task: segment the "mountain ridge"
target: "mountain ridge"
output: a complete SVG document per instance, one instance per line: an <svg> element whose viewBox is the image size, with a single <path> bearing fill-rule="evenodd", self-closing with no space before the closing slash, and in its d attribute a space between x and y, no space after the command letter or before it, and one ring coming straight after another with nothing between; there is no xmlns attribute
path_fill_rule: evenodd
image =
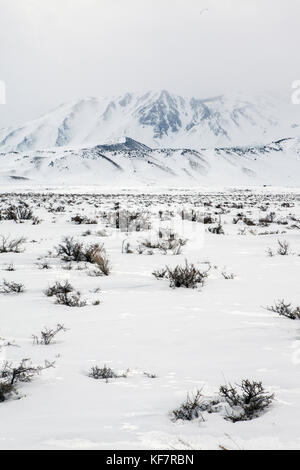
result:
<svg viewBox="0 0 300 470"><path fill-rule="evenodd" d="M210 148L198 150L185 148L151 148L127 136L122 143L99 145L89 147L75 148L62 147L54 149L44 149L27 152L0 152L0 184L15 182L21 183L25 182L33 186L37 184L91 185L118 187L143 186L171 186L190 187L205 185L269 185L299 185L300 165L300 138L287 138L274 141L270 144Z"/></svg>
<svg viewBox="0 0 300 470"><path fill-rule="evenodd" d="M29 151L44 148L58 148L68 146L94 146L104 144L117 143L127 136L150 147L183 147L197 149L211 147L267 143L269 141L286 136L294 137L299 132L300 120L296 114L296 109L290 106L288 102L273 96L262 95L251 97L238 94L230 95L220 95L201 99L193 97L185 97L170 93L166 89L154 92L136 93L126 93L117 97L98 98L90 97L65 103L39 118L21 125L0 130L0 151Z"/></svg>

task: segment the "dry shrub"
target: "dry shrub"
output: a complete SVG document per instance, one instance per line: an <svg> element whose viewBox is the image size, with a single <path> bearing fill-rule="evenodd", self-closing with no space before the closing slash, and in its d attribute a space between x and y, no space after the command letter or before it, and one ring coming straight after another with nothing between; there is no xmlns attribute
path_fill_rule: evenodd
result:
<svg viewBox="0 0 300 470"><path fill-rule="evenodd" d="M110 265L108 257L105 249L103 244L98 244L98 243L85 246L81 242L74 241L73 237L65 237L62 242L56 249L57 255L62 257L63 261L69 262L73 261L78 262L84 262L92 264L96 264L102 274L107 276L110 272Z"/></svg>
<svg viewBox="0 0 300 470"><path fill-rule="evenodd" d="M82 307L86 306L87 302L81 299L81 295L80 292L74 292L74 287L70 284L67 279L64 283L60 282L56 282L53 286L51 286L44 292L46 296L51 297L56 296L56 303L60 305L64 305L70 307Z"/></svg>
<svg viewBox="0 0 300 470"><path fill-rule="evenodd" d="M17 393L18 382L31 382L34 376L40 374L42 370L54 367L54 362L45 361L44 366L33 366L29 359L22 359L19 365L15 366L11 363L7 362L6 361L0 370L0 402L7 400L12 393Z"/></svg>
<svg viewBox="0 0 300 470"><path fill-rule="evenodd" d="M274 398L274 395L267 392L264 388L261 382L251 381L247 379L241 381L241 385L233 386L230 384L221 386L219 392L221 397L225 399L230 408L225 418L233 422L251 420L258 417L270 405Z"/></svg>
<svg viewBox="0 0 300 470"><path fill-rule="evenodd" d="M128 374L121 374L121 375L116 373L110 368L105 365L103 366L105 367L100 368L97 366L93 366L89 375L89 377L93 378L97 380L105 380L107 383L110 379L117 378L126 378Z"/></svg>
<svg viewBox="0 0 300 470"><path fill-rule="evenodd" d="M206 271L201 271L200 269L196 268L194 264L189 264L185 259L185 265L181 266L177 265L174 269L167 266L163 270L154 271L153 274L157 279L167 278L170 282L170 287L175 288L183 287L188 288L195 288L199 285L203 285L208 275L210 268Z"/></svg>
<svg viewBox="0 0 300 470"><path fill-rule="evenodd" d="M22 246L26 241L26 238L22 237L16 238L17 239L12 239L11 240L9 236L0 235L0 253L8 253L12 252L13 253L19 253L23 251Z"/></svg>
<svg viewBox="0 0 300 470"><path fill-rule="evenodd" d="M8 281L4 279L2 284L0 287L0 293L4 294L17 293L23 293L24 291L24 285L13 281Z"/></svg>
<svg viewBox="0 0 300 470"><path fill-rule="evenodd" d="M65 332L68 330L61 324L57 324L56 328L54 329L47 328L47 327L42 330L41 329L40 337L33 335L33 340L34 344L39 345L50 345L56 335L60 332Z"/></svg>
<svg viewBox="0 0 300 470"><path fill-rule="evenodd" d="M103 275L108 276L110 273L110 263L105 250L103 249L100 251L99 251L94 255L93 260L94 264L96 264L98 269L100 270Z"/></svg>

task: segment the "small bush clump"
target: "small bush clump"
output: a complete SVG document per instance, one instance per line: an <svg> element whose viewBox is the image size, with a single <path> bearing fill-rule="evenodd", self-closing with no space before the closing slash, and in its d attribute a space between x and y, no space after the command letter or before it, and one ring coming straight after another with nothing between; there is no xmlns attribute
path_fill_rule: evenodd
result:
<svg viewBox="0 0 300 470"><path fill-rule="evenodd" d="M232 273L228 273L224 271L222 273L223 278L227 280L231 280L235 279L235 275Z"/></svg>
<svg viewBox="0 0 300 470"><path fill-rule="evenodd" d="M66 332L68 330L61 324L57 324L56 328L52 329L48 328L44 328L40 333L40 337L33 335L33 340L34 344L39 345L50 345L53 340L58 333L62 332Z"/></svg>
<svg viewBox="0 0 300 470"><path fill-rule="evenodd" d="M89 375L92 378L98 380L105 380L107 383L110 379L117 378L126 378L128 374L122 374L120 375L116 373L110 368L105 365L103 366L105 367L100 368L97 366L93 366Z"/></svg>
<svg viewBox="0 0 300 470"><path fill-rule="evenodd" d="M54 363L47 362L46 360L44 366L33 366L29 359L23 359L19 365L15 366L11 363L7 362L6 361L0 370L0 402L6 401L12 393L17 393L17 386L19 382L31 382L34 376L40 374L41 371L49 368L54 367Z"/></svg>
<svg viewBox="0 0 300 470"><path fill-rule="evenodd" d="M158 240L154 241L147 239L141 242L138 249L139 253L143 253L144 249L153 250L158 250L164 254L166 254L171 251L173 255L177 255L181 254L182 248L187 243L187 239L180 238L176 233L170 230L164 231L161 229L158 234Z"/></svg>
<svg viewBox="0 0 300 470"><path fill-rule="evenodd" d="M214 226L212 226L208 227L208 231L211 233L219 235L224 235L225 232L224 231L223 227L220 222L218 225Z"/></svg>
<svg viewBox="0 0 300 470"><path fill-rule="evenodd" d="M33 211L28 207L24 205L25 206L15 206L11 205L5 209L1 215L3 220L12 220L16 222L26 220L32 220L34 217Z"/></svg>
<svg viewBox="0 0 300 470"><path fill-rule="evenodd" d="M64 305L70 307L83 307L87 305L87 304L86 300L82 300L80 292L76 292L78 293L68 294L60 293L56 295L56 303L60 305Z"/></svg>
<svg viewBox="0 0 300 470"><path fill-rule="evenodd" d="M109 260L107 256L106 251L103 247L103 246L94 254L93 258L93 262L96 266L98 274L100 272L101 275L108 276L110 273L111 269Z"/></svg>
<svg viewBox="0 0 300 470"><path fill-rule="evenodd" d="M84 262L97 265L97 267L103 275L109 275L110 271L110 264L103 244L94 244L86 246L79 242L74 241L73 237L64 237L63 242L56 247L56 251L57 255L62 257L63 261L70 262Z"/></svg>
<svg viewBox="0 0 300 470"><path fill-rule="evenodd" d="M271 214L266 215L266 216L259 219L259 224L262 226L268 226L275 221L276 215L274 212L269 213Z"/></svg>
<svg viewBox="0 0 300 470"><path fill-rule="evenodd" d="M300 306L294 307L293 308L291 303L287 303L283 300L278 300L280 301L276 302L274 306L269 306L268 305L267 310L277 313L281 316L284 316L290 319L295 320L300 319Z"/></svg>
<svg viewBox="0 0 300 470"><path fill-rule="evenodd" d="M188 288L195 288L199 285L203 285L208 275L209 268L207 271L202 271L194 266L194 264L189 264L186 259L184 266L176 266L175 268L171 268L167 266L163 270L154 271L153 274L157 279L167 278L170 283L170 287L175 288L183 287Z"/></svg>
<svg viewBox="0 0 300 470"><path fill-rule="evenodd" d="M82 307L86 306L87 302L81 299L81 295L80 292L75 292L74 288L67 280L63 283L61 282L57 282L52 286L46 289L45 294L47 297L51 297L56 296L56 303L60 305L64 305L70 307Z"/></svg>
<svg viewBox="0 0 300 470"><path fill-rule="evenodd" d="M201 417L203 420L201 413L201 405L202 393L198 390L195 395L190 396L188 393L186 401L181 404L180 407L172 411L172 418L174 421L181 420L187 420L189 421Z"/></svg>
<svg viewBox="0 0 300 470"><path fill-rule="evenodd" d="M89 225L95 225L98 223L96 219L91 219L86 216L76 215L71 218L71 221L78 225L84 224Z"/></svg>
<svg viewBox="0 0 300 470"><path fill-rule="evenodd" d="M14 272L16 270L14 265L15 264L11 263L10 264L6 266L5 271L10 272Z"/></svg>
<svg viewBox="0 0 300 470"><path fill-rule="evenodd" d="M282 241L278 240L278 246L277 253L282 256L285 256L289 254L290 252L290 246L288 242L286 241Z"/></svg>
<svg viewBox="0 0 300 470"><path fill-rule="evenodd" d="M74 262L84 261L83 244L79 242L74 241L73 237L66 237L61 241L63 242L56 247L56 255L62 257L63 261L76 261Z"/></svg>
<svg viewBox="0 0 300 470"><path fill-rule="evenodd" d="M241 385L233 386L230 384L221 386L218 394L214 397L204 397L199 389L192 397L188 394L186 400L176 409L171 412L171 418L173 421L182 420L191 420L199 418L204 421L202 413L206 412L209 413L223 412L224 419L234 422L243 421L248 421L258 417L267 409L274 399L274 395L267 392L263 387L261 382L247 380L242 380Z"/></svg>
<svg viewBox="0 0 300 470"><path fill-rule="evenodd" d="M220 405L220 400L218 397L212 398L208 398L203 396L201 391L197 389L197 392L193 395L187 394L186 400L176 409L171 412L171 418L173 421L182 420L186 420L190 421L194 419L201 418L202 421L204 421L202 414L203 412L214 413L220 410L219 403Z"/></svg>
<svg viewBox="0 0 300 470"><path fill-rule="evenodd" d="M4 279L2 285L0 285L0 293L4 294L17 293L23 293L24 291L24 286L23 284L11 281L8 281Z"/></svg>
<svg viewBox="0 0 300 470"><path fill-rule="evenodd" d="M230 408L225 418L233 422L251 420L258 417L270 405L274 398L274 395L267 392L264 388L261 382L251 381L247 379L242 381L240 385L234 386L230 384L221 386L219 392L221 397L225 399Z"/></svg>
<svg viewBox="0 0 300 470"><path fill-rule="evenodd" d="M66 280L63 282L56 281L54 285L47 288L44 293L48 297L52 297L58 294L62 293L67 294L74 291L74 289L73 287L68 280Z"/></svg>
<svg viewBox="0 0 300 470"><path fill-rule="evenodd" d="M22 245L27 241L24 237L20 237L15 239L10 239L10 237L8 236L0 235L0 253L19 253L23 251Z"/></svg>

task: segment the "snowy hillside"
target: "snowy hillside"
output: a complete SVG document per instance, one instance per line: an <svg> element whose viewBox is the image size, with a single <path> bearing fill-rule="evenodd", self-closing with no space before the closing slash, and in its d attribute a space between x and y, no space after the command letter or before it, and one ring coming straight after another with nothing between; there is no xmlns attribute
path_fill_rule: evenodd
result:
<svg viewBox="0 0 300 470"><path fill-rule="evenodd" d="M226 185L239 184L244 185L278 185L295 186L299 185L300 163L300 138L285 139L266 145L242 147L220 147L213 149L203 149L199 151L188 149L153 149L127 137L123 143L81 148L64 147L57 149L23 152L0 153L0 183L52 184L69 185L96 185L117 187L150 186L196 186L200 184L209 185L217 184Z"/></svg>
<svg viewBox="0 0 300 470"><path fill-rule="evenodd" d="M0 150L25 152L45 148L80 145L94 145L115 142L127 136L142 142L151 147L167 147L199 149L205 147L259 144L285 137L295 136L299 131L300 119L297 107L289 104L289 99L281 99L276 96L268 95L249 97L238 95L219 96L206 99L190 98L174 95L164 90L142 94L127 93L123 96L106 98L89 98L65 104L37 119L15 128L0 129Z"/></svg>

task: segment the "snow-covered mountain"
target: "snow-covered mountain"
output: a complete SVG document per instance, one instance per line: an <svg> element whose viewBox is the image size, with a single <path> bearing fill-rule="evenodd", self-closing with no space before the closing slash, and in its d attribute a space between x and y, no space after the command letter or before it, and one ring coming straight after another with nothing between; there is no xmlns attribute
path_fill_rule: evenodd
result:
<svg viewBox="0 0 300 470"><path fill-rule="evenodd" d="M58 185L95 185L111 187L160 186L176 187L180 186L185 187L204 185L254 185L299 186L300 164L300 138L283 139L266 145L239 147L220 147L198 151L190 149L178 149L166 148L154 149L127 137L124 142L110 145L100 145L78 149L64 147L55 149L25 152L0 153L0 184L24 183L32 188L35 184Z"/></svg>
<svg viewBox="0 0 300 470"><path fill-rule="evenodd" d="M172 94L164 90L142 94L128 93L123 96L108 98L89 98L65 104L38 119L17 127L0 129L0 151L6 152L13 151L25 152L33 150L67 146L90 146L121 141L126 136L142 142L151 147L189 148L198 150L205 147L258 144L266 143L284 137L294 137L300 130L300 119L298 107L289 104L289 99L284 100L276 96L264 95L249 98L241 95L221 96L206 99L188 98Z"/></svg>

